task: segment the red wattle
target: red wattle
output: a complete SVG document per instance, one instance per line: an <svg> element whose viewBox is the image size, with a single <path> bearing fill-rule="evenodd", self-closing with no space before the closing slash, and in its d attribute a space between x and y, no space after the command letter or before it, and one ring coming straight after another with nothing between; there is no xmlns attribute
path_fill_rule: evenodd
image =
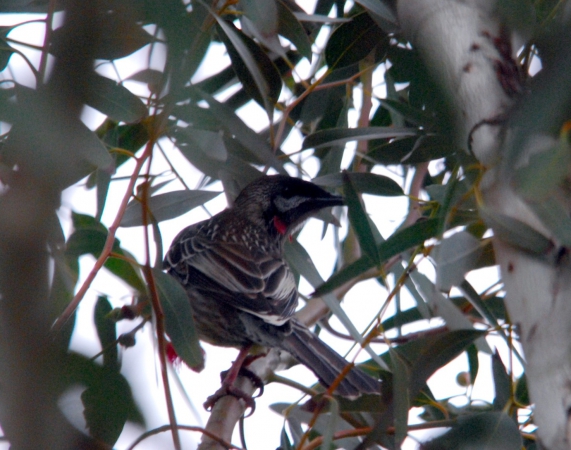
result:
<svg viewBox="0 0 571 450"><path fill-rule="evenodd" d="M285 223L280 219L276 216L274 216L273 221L274 225L276 229L281 235L285 235L287 231L287 227Z"/></svg>

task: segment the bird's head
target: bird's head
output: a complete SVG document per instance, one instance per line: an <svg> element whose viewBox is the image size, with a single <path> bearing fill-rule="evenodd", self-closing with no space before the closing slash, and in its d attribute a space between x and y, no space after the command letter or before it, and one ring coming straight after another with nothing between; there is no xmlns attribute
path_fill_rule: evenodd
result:
<svg viewBox="0 0 571 450"><path fill-rule="evenodd" d="M341 197L329 193L315 184L297 178L281 175L272 175L259 178L245 187L236 199L233 209L244 214L251 220L266 227L273 234L285 236L294 232L302 225L305 220L323 208L342 205L343 201Z"/></svg>

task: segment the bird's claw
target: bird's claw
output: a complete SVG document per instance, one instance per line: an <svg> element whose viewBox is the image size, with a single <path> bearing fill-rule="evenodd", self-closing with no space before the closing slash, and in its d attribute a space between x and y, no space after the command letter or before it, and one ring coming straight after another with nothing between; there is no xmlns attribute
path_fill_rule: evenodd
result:
<svg viewBox="0 0 571 450"><path fill-rule="evenodd" d="M249 417L254 413L256 405L253 397L249 395L242 390L232 385L225 385L223 382L223 386L217 391L213 395L209 396L203 406L206 410L210 412L218 400L225 396L230 395L235 397L244 401L246 405L246 409L250 408L250 412L244 417Z"/></svg>
<svg viewBox="0 0 571 450"><path fill-rule="evenodd" d="M239 375L242 376L247 377L258 391L260 392L256 395L252 395L252 398L257 398L262 396L264 391L264 384L262 379L256 374L252 371L244 367L242 367L239 372Z"/></svg>
<svg viewBox="0 0 571 450"><path fill-rule="evenodd" d="M257 395L248 395L247 393L233 385L235 379L230 380L228 377L231 370L224 371L220 373L222 386L213 395L209 396L204 404L204 408L210 412L218 400L227 395L231 395L244 401L246 405L246 409L250 408L250 412L245 417L251 416L255 410L255 403L254 398L260 397L264 391L264 384L260 377L258 376L252 371L243 367L241 367L238 373L239 376L247 377L259 392Z"/></svg>
<svg viewBox="0 0 571 450"><path fill-rule="evenodd" d="M253 398L257 398L262 396L264 391L264 384L262 379L256 374L252 371L243 366L239 369L238 376L243 376L249 379L254 386L259 391L257 395L252 395ZM224 386L224 384L231 384L226 381L230 370L227 370L220 373L221 382Z"/></svg>

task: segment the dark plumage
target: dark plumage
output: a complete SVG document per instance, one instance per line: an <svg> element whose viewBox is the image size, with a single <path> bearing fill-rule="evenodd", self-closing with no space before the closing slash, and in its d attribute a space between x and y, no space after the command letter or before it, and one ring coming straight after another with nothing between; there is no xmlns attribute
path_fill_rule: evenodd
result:
<svg viewBox="0 0 571 450"><path fill-rule="evenodd" d="M243 347L256 344L285 350L311 369L325 386L329 386L348 363L339 355L293 317L298 301L298 294L294 278L283 256L283 246L287 236L293 232L312 214L323 208L342 204L342 198L330 194L314 184L295 178L279 175L262 177L251 183L239 194L233 206L205 221L189 226L175 238L164 260L164 268L184 286L189 296L200 339L219 346ZM379 383L358 369L352 369L338 386L337 393L346 396L356 396L362 393L379 393Z"/></svg>

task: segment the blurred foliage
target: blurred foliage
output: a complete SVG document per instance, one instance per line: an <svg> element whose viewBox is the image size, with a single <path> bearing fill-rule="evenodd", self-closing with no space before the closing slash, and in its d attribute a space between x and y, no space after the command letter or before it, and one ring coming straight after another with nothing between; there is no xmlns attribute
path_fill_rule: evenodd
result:
<svg viewBox="0 0 571 450"><path fill-rule="evenodd" d="M242 187L266 171L308 175L307 161L319 161L317 184L344 194L351 230L340 247L336 272L323 284L307 254L293 245L286 251L293 269L315 286L317 295L340 295L346 287L371 279L388 289L387 299L369 298L382 311L406 290L417 305L404 311L397 302L395 314L372 324L365 334L366 342L388 344L387 351L362 365L365 370L384 379L383 398L335 399L337 408L317 408L315 399L304 405L273 405L287 422L281 437L282 448L298 448L299 443L353 428L362 436L333 440L330 448L362 448L366 444L396 449L413 427L407 424L410 407L421 407L423 428L452 427L448 433L424 444L423 448L465 448L491 442L498 448L522 448L522 415L531 415L525 374L516 381L497 354L492 355L492 367L479 367L477 353L489 350L482 337L493 335L505 340L511 352L518 337L505 310L501 282L480 293L464 279L470 271L496 265L485 222L494 224L505 240L540 258L547 257L551 242L528 227L478 208L477 193L482 170L468 152L450 142L440 100L417 54L398 32L392 1L317 0L314 11L303 11L303 3L292 0L245 0L225 3L170 0L107 1L96 19L101 31L91 55L99 67L142 51L149 63L128 79L110 79L92 70L80 81L88 87L82 101L106 117L94 132L79 124L78 141L61 143L49 132L45 139L54 139L53 152L65 144L77 152L77 163L44 169L69 171L64 187L81 181L97 192L97 217L73 214L73 232L66 239L56 219L50 252L54 262L51 300L55 317L66 314L58 343L66 353L76 315L70 307L79 274L79 258L86 253L102 260L104 267L130 287L134 300L127 305L123 299L100 297L93 314L104 360L102 366L70 352L65 360L63 385L83 384L82 401L90 434L113 447L127 420L143 422L121 369L119 344L135 345L135 334L117 337L116 320L151 320L149 277L154 278L165 315L167 336L183 362L199 370L204 362L183 290L158 270L163 251L159 223L204 205L219 192L190 188L173 163L170 173L144 173L142 162L161 152L168 161L177 152L202 173L201 188L220 180L227 196L232 199ZM18 125L26 105L35 102L35 91L23 85L10 67L16 58L26 58L10 34L26 21L0 28L0 146L0 180L9 187L23 158L34 158L33 151L23 154L13 151L24 130ZM566 131L554 148L533 157L533 163L517 171L518 188L533 200L546 199L568 171L569 143ZM523 62L537 52L551 63L560 53L546 36L561 36L560 1L537 1L532 36L524 49ZM464 352L469 363L464 404L434 397L426 383L436 371ZM381 236L366 196L399 196L410 195L411 213L390 236ZM107 227L100 222L117 169L128 163L137 167L131 174L134 187L114 226ZM157 260L147 266L136 260L113 234L118 227L142 226L152 227ZM64 7L62 2L15 0L0 3L0 13L38 13L45 22ZM482 370L492 371L496 397L490 405L473 401L469 390ZM66 57L66 24L49 34L40 58ZM212 48L222 46L229 57L228 65L200 80L200 65L208 65ZM255 101L264 120L255 131L236 111ZM354 100L364 92L373 99L371 112L356 110ZM28 60L39 90L50 74ZM432 281L417 271L420 261L434 265L438 277ZM301 148L286 153L281 147L288 137L302 138ZM360 338L345 315L334 312L353 334L350 339ZM355 128L351 115L365 116L368 127ZM567 222L556 224L562 239L569 239ZM164 68L149 64L155 54L164 56ZM372 84L370 73L386 87L384 94ZM555 116L545 129L564 122ZM353 154L349 166L342 166L342 158ZM173 143L173 149L159 149L160 143ZM312 424L306 437L301 424ZM358 151L352 152L347 144L356 142ZM178 190L160 191L172 183ZM418 332L406 333L412 323ZM534 442L525 434L527 448Z"/></svg>

